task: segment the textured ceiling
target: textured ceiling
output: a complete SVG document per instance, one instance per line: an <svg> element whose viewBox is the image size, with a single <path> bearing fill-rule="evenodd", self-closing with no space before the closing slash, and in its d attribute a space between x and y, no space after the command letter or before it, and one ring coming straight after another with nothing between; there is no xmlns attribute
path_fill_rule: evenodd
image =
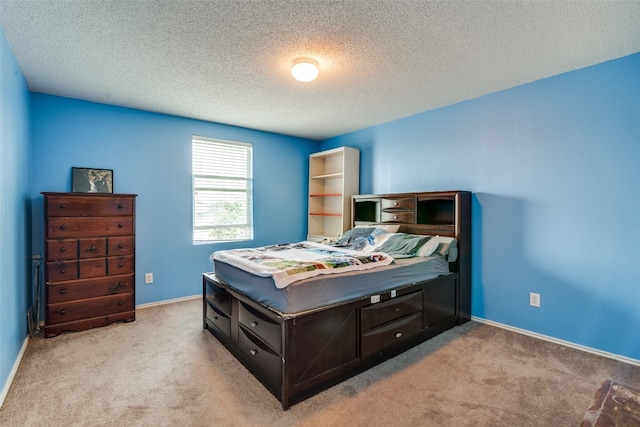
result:
<svg viewBox="0 0 640 427"><path fill-rule="evenodd" d="M5 34L32 91L246 127L314 139L323 139L393 120L640 51L640 1L366 1L362 0L332 1L123 1L22 1L0 0L0 18ZM290 62L301 56L314 57L320 64L320 77L312 83L298 83L289 76Z"/></svg>

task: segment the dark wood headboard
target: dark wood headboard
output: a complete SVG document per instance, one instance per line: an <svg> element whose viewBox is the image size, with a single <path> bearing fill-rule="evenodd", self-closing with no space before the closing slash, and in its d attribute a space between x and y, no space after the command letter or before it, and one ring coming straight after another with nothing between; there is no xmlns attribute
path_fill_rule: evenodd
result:
<svg viewBox="0 0 640 427"><path fill-rule="evenodd" d="M458 240L458 258L450 266L452 272L459 273L460 279L460 317L465 321L470 319L471 307L471 192L465 191L445 191L441 192L429 192L357 195L352 198L352 225L395 224L400 224L400 232L425 235L437 235L453 237Z"/></svg>

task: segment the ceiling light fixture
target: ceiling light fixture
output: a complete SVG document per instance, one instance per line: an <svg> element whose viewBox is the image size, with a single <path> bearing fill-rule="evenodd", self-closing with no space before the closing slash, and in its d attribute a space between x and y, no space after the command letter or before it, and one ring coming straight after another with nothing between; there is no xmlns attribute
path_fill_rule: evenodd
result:
<svg viewBox="0 0 640 427"><path fill-rule="evenodd" d="M299 58L293 61L293 65L291 69L291 73L293 77L297 80L301 82L309 82L314 80L318 75L318 62L310 58Z"/></svg>

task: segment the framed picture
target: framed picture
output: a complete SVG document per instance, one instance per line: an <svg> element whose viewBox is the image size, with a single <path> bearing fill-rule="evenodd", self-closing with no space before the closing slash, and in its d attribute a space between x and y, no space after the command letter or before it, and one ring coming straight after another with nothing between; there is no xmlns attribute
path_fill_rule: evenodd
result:
<svg viewBox="0 0 640 427"><path fill-rule="evenodd" d="M72 167L72 192L93 193L113 193L113 170L107 169L81 168Z"/></svg>

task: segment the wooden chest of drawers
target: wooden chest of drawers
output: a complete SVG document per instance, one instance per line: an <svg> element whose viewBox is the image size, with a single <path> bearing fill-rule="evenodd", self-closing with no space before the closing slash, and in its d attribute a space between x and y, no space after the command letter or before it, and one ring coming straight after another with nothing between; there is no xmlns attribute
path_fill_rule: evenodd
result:
<svg viewBox="0 0 640 427"><path fill-rule="evenodd" d="M64 331L78 331L110 324L117 321L134 321L135 315L135 195L82 193L44 193L45 275L45 337L53 337Z"/></svg>

